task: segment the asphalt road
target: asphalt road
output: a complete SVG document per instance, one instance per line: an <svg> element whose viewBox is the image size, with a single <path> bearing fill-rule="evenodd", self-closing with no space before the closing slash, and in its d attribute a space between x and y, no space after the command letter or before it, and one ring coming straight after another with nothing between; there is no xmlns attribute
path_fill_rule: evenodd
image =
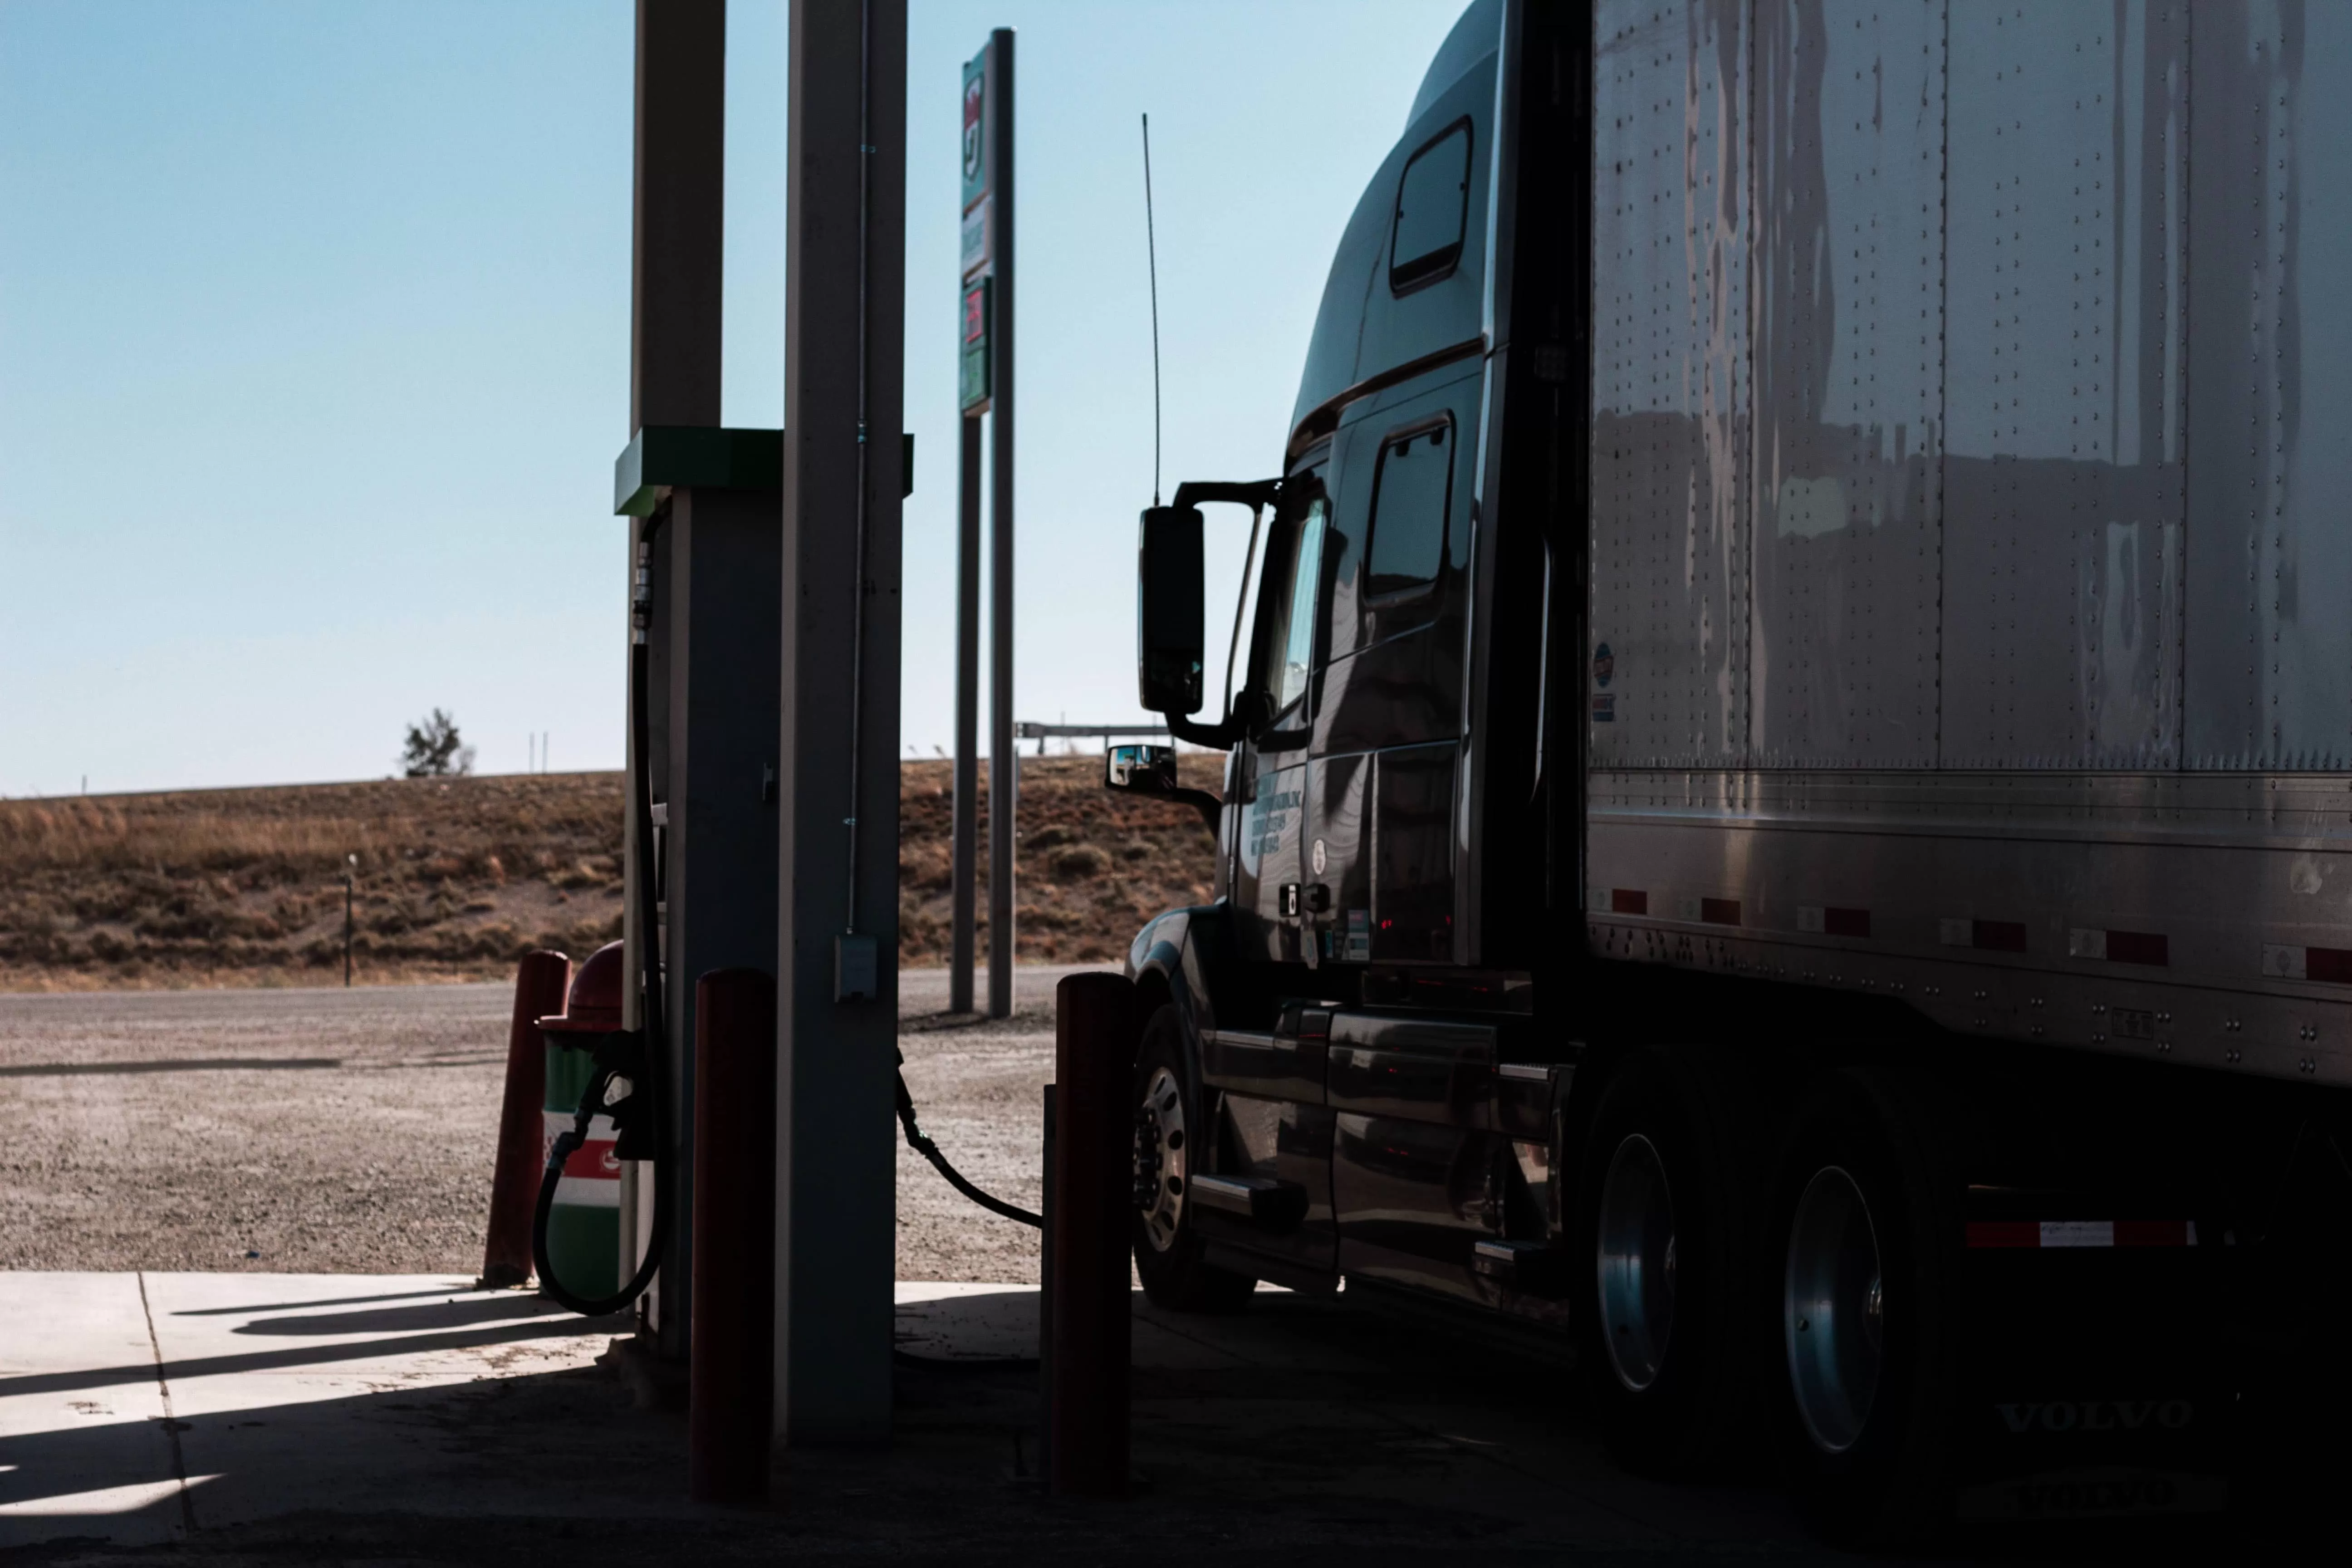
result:
<svg viewBox="0 0 2352 1568"><path fill-rule="evenodd" d="M504 984L376 988L0 994L0 1269L249 1270L273 1272L469 1273L479 1268L512 992ZM905 1071L926 1131L982 1187L1033 1210L1039 1201L1040 1086L1052 1075L1052 982L1066 970L1023 970L1014 1017L999 1023L947 1016L945 972L910 972L901 986ZM1034 1282L1035 1233L974 1209L898 1142L900 1279Z"/></svg>

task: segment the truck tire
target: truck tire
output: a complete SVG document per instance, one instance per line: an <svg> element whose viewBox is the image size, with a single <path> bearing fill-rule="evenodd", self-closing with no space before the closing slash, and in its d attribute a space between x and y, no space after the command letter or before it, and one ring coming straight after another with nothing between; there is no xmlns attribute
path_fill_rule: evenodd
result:
<svg viewBox="0 0 2352 1568"><path fill-rule="evenodd" d="M1680 1478L1720 1469L1754 1413L1765 1351L1756 1327L1760 1316L1757 1193L1769 1157L1756 1155L1758 1117L1744 1127L1727 1092L1740 1075L1721 1052L1650 1048L1629 1058L1608 1086L1586 1140L1578 1184L1576 1249L1585 1281L1572 1310L1582 1366L1606 1447L1620 1465L1646 1475Z"/></svg>
<svg viewBox="0 0 2352 1568"><path fill-rule="evenodd" d="M1953 1317L1961 1234L1960 1191L1939 1122L1917 1084L1889 1069L1862 1067L1831 1074L1813 1088L1792 1124L1777 1192L1781 1410L1795 1491L1814 1527L1836 1542L1888 1549L1930 1535L1950 1518L1960 1324Z"/></svg>
<svg viewBox="0 0 2352 1568"><path fill-rule="evenodd" d="M1137 1272L1150 1301L1174 1310L1202 1312L1230 1311L1244 1304L1255 1287L1255 1279L1204 1262L1204 1245L1194 1226L1183 1185L1197 1153L1188 1135L1205 1136L1206 1121L1196 1088L1197 1080L1181 1019L1172 1005L1162 1005L1147 1022L1134 1074L1136 1208L1133 1246Z"/></svg>

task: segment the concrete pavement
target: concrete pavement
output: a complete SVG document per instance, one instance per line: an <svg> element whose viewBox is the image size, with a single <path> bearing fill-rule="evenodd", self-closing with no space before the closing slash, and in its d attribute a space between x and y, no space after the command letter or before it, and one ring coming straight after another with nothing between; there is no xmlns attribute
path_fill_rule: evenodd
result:
<svg viewBox="0 0 2352 1568"><path fill-rule="evenodd" d="M1133 1460L1146 1489L1118 1503L1047 1500L1037 1486L1036 1291L1022 1285L900 1284L896 1432L887 1450L777 1452L768 1506L719 1510L687 1500L683 1413L633 1405L624 1382L593 1362L626 1322L573 1319L527 1295L472 1292L455 1278L404 1276L0 1273L0 1558L44 1566L184 1556L223 1568L313 1563L560 1564L898 1559L923 1562L1202 1562L1299 1565L1445 1562L1853 1562L1813 1542L1783 1498L1767 1486L1663 1487L1619 1472L1600 1452L1574 1379L1557 1367L1422 1331L1349 1301L1261 1289L1245 1312L1209 1318L1164 1314L1136 1297ZM2209 1551L2224 1536L2176 1527L2091 1538L2099 1555ZM2078 1561L2085 1542L1993 1541L2001 1558Z"/></svg>

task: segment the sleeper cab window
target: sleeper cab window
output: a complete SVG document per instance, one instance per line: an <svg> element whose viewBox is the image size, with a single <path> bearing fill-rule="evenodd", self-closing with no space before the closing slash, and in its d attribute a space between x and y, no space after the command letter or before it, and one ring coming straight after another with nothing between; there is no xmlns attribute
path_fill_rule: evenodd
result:
<svg viewBox="0 0 2352 1568"><path fill-rule="evenodd" d="M1407 597L1426 588L1436 579L1444 554L1454 454L1454 426L1448 417L1391 434L1382 442L1378 461L1369 538L1366 592L1374 604Z"/></svg>
<svg viewBox="0 0 2352 1568"><path fill-rule="evenodd" d="M1402 293L1443 278L1455 268L1463 250L1466 224L1471 153L1471 126L1465 118L1416 152L1406 164L1401 179L1392 235L1389 281L1393 293Z"/></svg>

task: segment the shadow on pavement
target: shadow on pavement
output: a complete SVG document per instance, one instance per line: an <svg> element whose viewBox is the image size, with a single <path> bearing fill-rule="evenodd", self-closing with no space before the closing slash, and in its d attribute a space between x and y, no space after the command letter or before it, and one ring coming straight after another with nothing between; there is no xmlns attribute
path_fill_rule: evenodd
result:
<svg viewBox="0 0 2352 1568"><path fill-rule="evenodd" d="M58 1063L16 1064L0 1068L0 1078L177 1073L215 1070L317 1070L340 1068L343 1064L341 1058L221 1058Z"/></svg>
<svg viewBox="0 0 2352 1568"><path fill-rule="evenodd" d="M356 1333L391 1333L465 1328L497 1322L534 1322L547 1337L562 1337L580 1332L568 1325L584 1321L567 1316L552 1302L534 1295L508 1291L442 1299L415 1304L352 1311L258 1318L232 1330L236 1334L268 1336L326 1336ZM625 1332L624 1318L587 1321L603 1326L586 1331Z"/></svg>
<svg viewBox="0 0 2352 1568"><path fill-rule="evenodd" d="M416 1334L360 1342L293 1347L239 1354L171 1359L163 1364L164 1375L174 1381L222 1374L287 1370L398 1354L456 1351L532 1341L625 1332L631 1326L625 1316L598 1319L543 1319L501 1327ZM132 1384L152 1383L158 1374L156 1362L150 1360L130 1364L0 1377L0 1398L36 1394L45 1394Z"/></svg>
<svg viewBox="0 0 2352 1568"><path fill-rule="evenodd" d="M883 1450L779 1450L766 1505L721 1510L687 1500L684 1414L634 1407L623 1383L595 1367L456 1381L190 1415L173 1424L189 1489L141 1495L174 1476L163 1422L42 1432L0 1439L0 1508L44 1507L49 1541L5 1553L13 1563L64 1565L146 1554L171 1542L223 1567L380 1560L573 1568L664 1563L1183 1563L1274 1568L1376 1568L1391 1563L1853 1563L1811 1540L1782 1497L1764 1485L1665 1487L1623 1474L1601 1458L1573 1378L1507 1353L1379 1316L1339 1298L1261 1291L1245 1311L1221 1318L1174 1318L1136 1300L1133 1461L1145 1489L1118 1502L1047 1499L1037 1483L1038 1381L1034 1368L989 1368L986 1356L1034 1351L1036 1293L1017 1288L938 1288L900 1306L900 1344L967 1359L966 1365L898 1368L894 1440ZM1941 1562L2212 1557L2215 1535L2169 1529L1956 1542ZM345 1353L613 1331L620 1325L571 1321L226 1359L209 1366L324 1364ZM0 1518L0 1543L27 1541L23 1518ZM175 1390L208 1366L173 1363Z"/></svg>
<svg viewBox="0 0 2352 1568"><path fill-rule="evenodd" d="M385 1293L314 1300L299 1300L198 1309L181 1309L169 1313L172 1318L232 1316L257 1311L291 1310L308 1307L327 1307L365 1304L383 1301L421 1299L443 1299L470 1293L470 1287L461 1283L454 1283L446 1288L425 1290Z"/></svg>

